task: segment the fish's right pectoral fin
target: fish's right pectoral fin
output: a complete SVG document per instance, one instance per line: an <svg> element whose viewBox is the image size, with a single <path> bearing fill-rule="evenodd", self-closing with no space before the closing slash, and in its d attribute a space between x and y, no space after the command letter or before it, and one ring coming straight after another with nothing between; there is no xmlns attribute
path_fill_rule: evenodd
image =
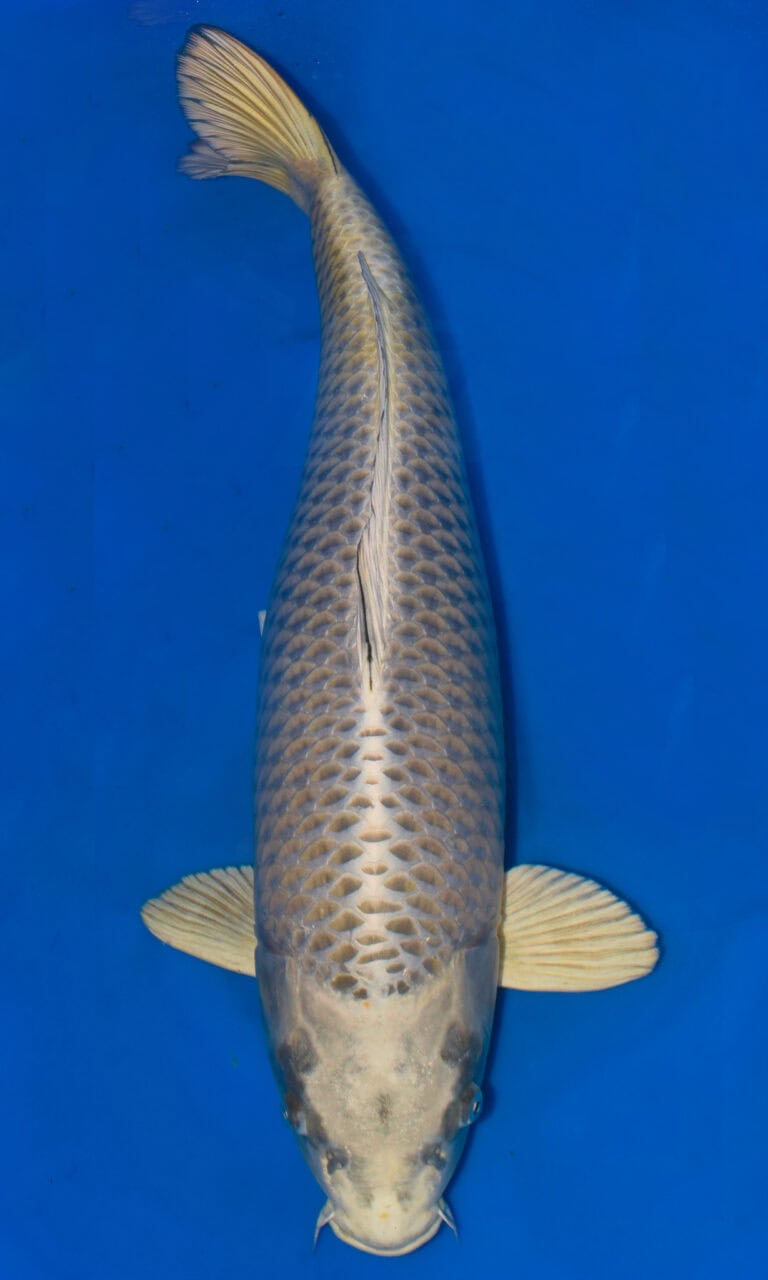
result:
<svg viewBox="0 0 768 1280"><path fill-rule="evenodd" d="M500 986L520 990L569 992L597 990L624 984L649 974L658 960L657 936L629 905L594 880L546 866L527 864L514 867L505 876L502 919L499 935L501 947Z"/></svg>
<svg viewBox="0 0 768 1280"><path fill-rule="evenodd" d="M143 923L159 939L175 948L220 967L255 977L255 948L253 868L249 866L221 868L188 876L156 898L149 900L141 910Z"/></svg>

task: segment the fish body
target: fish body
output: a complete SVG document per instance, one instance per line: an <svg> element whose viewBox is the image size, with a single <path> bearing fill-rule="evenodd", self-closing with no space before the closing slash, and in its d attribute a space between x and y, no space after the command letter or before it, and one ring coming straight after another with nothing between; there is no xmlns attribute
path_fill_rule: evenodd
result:
<svg viewBox="0 0 768 1280"><path fill-rule="evenodd" d="M359 1247L391 1254L415 1247L440 1227L441 1193L456 1163L477 1100L496 996L503 857L504 758L495 636L490 601L459 440L439 357L418 298L390 236L356 184L326 146L305 174L302 201L309 215L322 318L321 367L315 417L301 487L268 607L261 666L256 777L256 924L262 1004L289 1118L330 1201L331 1227ZM212 36L185 55L206 60Z"/></svg>
<svg viewBox="0 0 768 1280"><path fill-rule="evenodd" d="M578 884L611 898L589 882L536 868L517 868L514 893L503 874L504 752L496 640L488 587L459 439L441 363L421 304L391 237L311 116L267 63L223 31L193 30L179 61L180 100L199 139L182 167L195 178L234 174L258 178L288 193L309 216L321 308L321 365L315 416L299 495L280 560L264 629L259 695L256 776L256 851L253 878L226 872L190 879L145 909L145 920L162 938L236 969L256 973L273 1062L286 1115L328 1200L319 1219L345 1241L369 1252L395 1256L416 1249L452 1218L442 1196L482 1102L481 1086L499 980L501 945L514 918L517 943L503 958L507 985L541 985L541 918L567 939ZM630 930L636 969L640 924ZM245 915L255 895L255 934ZM551 985L567 984L561 960ZM226 913L239 921L227 942ZM603 965L605 951L597 945L592 963ZM200 894L211 911L208 930Z"/></svg>
<svg viewBox="0 0 768 1280"><path fill-rule="evenodd" d="M491 607L458 437L441 366L423 312L391 239L348 173L331 170L319 178L309 211L322 315L321 372L315 420L301 487L268 608L262 657L256 777L256 845L257 937L264 949L295 958L301 970L353 1000L377 999L394 1011L401 996L440 976L456 952L477 946L496 934L502 892L504 759L496 647Z"/></svg>

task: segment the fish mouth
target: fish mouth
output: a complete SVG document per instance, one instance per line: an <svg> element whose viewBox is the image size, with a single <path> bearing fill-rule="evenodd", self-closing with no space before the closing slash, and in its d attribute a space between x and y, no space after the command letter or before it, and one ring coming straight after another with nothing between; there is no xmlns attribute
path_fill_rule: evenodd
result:
<svg viewBox="0 0 768 1280"><path fill-rule="evenodd" d="M336 1236L345 1243L367 1253L379 1256L394 1257L405 1255L419 1248L433 1238L444 1221L437 1211L434 1218L430 1223L427 1228L416 1236L389 1246L376 1244L362 1239L345 1230L343 1226L334 1218L329 1218L329 1225Z"/></svg>

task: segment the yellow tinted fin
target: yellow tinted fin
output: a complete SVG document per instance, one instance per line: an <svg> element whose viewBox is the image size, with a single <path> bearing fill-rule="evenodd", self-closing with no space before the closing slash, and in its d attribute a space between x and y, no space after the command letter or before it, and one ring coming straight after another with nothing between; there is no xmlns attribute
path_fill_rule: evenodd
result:
<svg viewBox="0 0 768 1280"><path fill-rule="evenodd" d="M178 58L179 99L189 122L201 140L179 166L192 177L201 178L232 174L256 178L288 194L303 210L308 211L312 190L322 177L337 172L339 165L319 125L269 64L235 38L215 27L193 27Z"/></svg>
<svg viewBox="0 0 768 1280"><path fill-rule="evenodd" d="M208 143L197 138L193 143L189 151L179 162L179 170L189 176L198 179L203 179L228 175L234 172L226 158L218 152Z"/></svg>
<svg viewBox="0 0 768 1280"><path fill-rule="evenodd" d="M592 880L544 866L519 865L506 874L500 935L501 949L500 986L522 990L572 992L603 989L641 978L652 970L658 959L657 936L627 904ZM163 942L205 961L239 973L255 976L255 941L252 867L223 868L187 877L142 908L142 919L150 931Z"/></svg>
<svg viewBox="0 0 768 1280"><path fill-rule="evenodd" d="M249 866L216 869L210 872L188 876L157 898L149 900L142 909L142 919L149 930L163 942L208 962L239 973L255 976L255 951L253 869Z"/></svg>
<svg viewBox="0 0 768 1280"><path fill-rule="evenodd" d="M652 970L658 958L657 936L627 904L593 880L544 866L522 865L513 868L506 874L500 934L501 948L500 985L511 988L541 991L587 991L616 986L644 976Z"/></svg>

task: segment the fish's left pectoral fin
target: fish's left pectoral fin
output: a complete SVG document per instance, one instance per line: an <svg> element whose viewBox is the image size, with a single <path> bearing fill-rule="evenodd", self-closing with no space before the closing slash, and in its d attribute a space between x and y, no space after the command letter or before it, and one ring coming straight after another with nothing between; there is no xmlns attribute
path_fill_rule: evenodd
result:
<svg viewBox="0 0 768 1280"><path fill-rule="evenodd" d="M501 947L500 986L521 990L571 992L597 990L627 983L650 973L658 959L657 936L631 907L595 881L546 866L525 864L512 868L505 876L502 919L499 934Z"/></svg>
<svg viewBox="0 0 768 1280"><path fill-rule="evenodd" d="M143 906L141 913L144 924L160 940L180 950L217 966L246 975L255 976L255 949L253 868L249 866L216 869L210 872L188 876L158 897L150 900Z"/></svg>

